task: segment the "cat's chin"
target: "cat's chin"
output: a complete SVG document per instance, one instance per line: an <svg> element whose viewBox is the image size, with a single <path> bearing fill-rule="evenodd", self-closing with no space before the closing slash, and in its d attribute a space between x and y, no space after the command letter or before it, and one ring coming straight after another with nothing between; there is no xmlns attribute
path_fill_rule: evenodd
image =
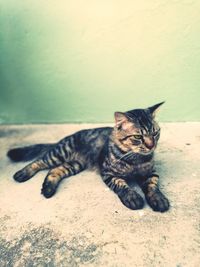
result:
<svg viewBox="0 0 200 267"><path fill-rule="evenodd" d="M155 149L151 149L149 150L140 150L139 154L144 155L149 155L153 153Z"/></svg>

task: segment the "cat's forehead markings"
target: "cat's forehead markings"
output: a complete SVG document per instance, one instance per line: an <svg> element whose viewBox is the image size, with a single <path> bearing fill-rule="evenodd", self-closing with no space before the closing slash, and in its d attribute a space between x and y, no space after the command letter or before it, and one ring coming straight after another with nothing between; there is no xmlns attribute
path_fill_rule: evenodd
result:
<svg viewBox="0 0 200 267"><path fill-rule="evenodd" d="M146 134L146 133L145 129L141 128L141 131L142 135Z"/></svg>
<svg viewBox="0 0 200 267"><path fill-rule="evenodd" d="M127 132L132 132L138 130L138 126L137 128L132 122L127 122L123 127L123 129Z"/></svg>
<svg viewBox="0 0 200 267"><path fill-rule="evenodd" d="M145 124L144 124L140 122L140 128L143 134L147 134L149 131Z"/></svg>
<svg viewBox="0 0 200 267"><path fill-rule="evenodd" d="M130 128L129 127L130 131L130 132L139 133L140 133L140 127L138 127L133 124L132 124Z"/></svg>

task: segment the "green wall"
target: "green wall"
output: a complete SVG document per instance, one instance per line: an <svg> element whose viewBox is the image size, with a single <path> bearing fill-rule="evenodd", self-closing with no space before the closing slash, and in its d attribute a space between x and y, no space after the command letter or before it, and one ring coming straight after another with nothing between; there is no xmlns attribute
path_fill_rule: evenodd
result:
<svg viewBox="0 0 200 267"><path fill-rule="evenodd" d="M196 121L200 119L200 1L184 0L180 1L156 0L143 0L137 1L129 0L12 0L0 0L0 123L101 122L113 121L113 112L117 110L124 111L137 107L145 107L160 101L167 100L159 116L161 121Z"/></svg>

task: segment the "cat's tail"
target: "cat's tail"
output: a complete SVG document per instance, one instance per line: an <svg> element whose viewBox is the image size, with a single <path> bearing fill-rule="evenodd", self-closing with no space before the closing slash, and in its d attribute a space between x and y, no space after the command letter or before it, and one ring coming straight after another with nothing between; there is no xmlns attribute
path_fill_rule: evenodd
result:
<svg viewBox="0 0 200 267"><path fill-rule="evenodd" d="M34 145L23 147L16 148L12 149L7 152L7 156L13 161L16 162L25 161L29 161L34 159L39 156L41 156L46 152L51 149L56 145L54 144L38 144Z"/></svg>

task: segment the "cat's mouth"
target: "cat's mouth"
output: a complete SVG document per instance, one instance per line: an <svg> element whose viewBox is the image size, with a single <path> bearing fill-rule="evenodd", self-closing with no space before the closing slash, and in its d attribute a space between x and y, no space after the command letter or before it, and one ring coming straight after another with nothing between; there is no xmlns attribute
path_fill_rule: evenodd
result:
<svg viewBox="0 0 200 267"><path fill-rule="evenodd" d="M147 155L152 153L153 151L154 153L155 147L151 147L153 148L148 149L150 148L140 148L140 154L142 154Z"/></svg>

